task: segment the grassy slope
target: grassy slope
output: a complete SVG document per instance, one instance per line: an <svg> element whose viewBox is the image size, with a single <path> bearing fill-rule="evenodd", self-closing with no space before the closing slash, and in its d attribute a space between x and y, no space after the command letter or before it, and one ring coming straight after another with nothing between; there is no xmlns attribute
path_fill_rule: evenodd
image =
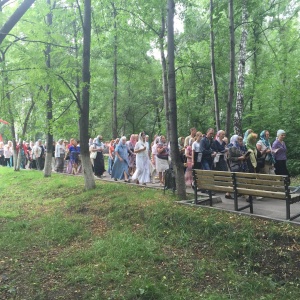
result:
<svg viewBox="0 0 300 300"><path fill-rule="evenodd" d="M300 263L299 253L300 227L283 223L278 223L201 208L192 208L176 205L171 195L164 196L163 192L139 187L97 181L97 189L83 193L83 179L79 177L65 176L55 174L50 178L44 178L42 173L35 171L14 172L7 168L0 168L0 299L176 299L299 299Z"/></svg>

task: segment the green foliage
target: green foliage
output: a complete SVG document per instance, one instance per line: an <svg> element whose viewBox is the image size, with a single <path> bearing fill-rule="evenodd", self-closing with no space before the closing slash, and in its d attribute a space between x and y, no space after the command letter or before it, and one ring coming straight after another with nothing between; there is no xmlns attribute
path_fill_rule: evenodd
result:
<svg viewBox="0 0 300 300"><path fill-rule="evenodd" d="M166 16L166 1L151 0L147 1L114 1L117 15L114 20L112 3L105 1L96 1L93 5L91 53L91 73L90 132L91 138L101 133L107 141L112 137L112 113L114 49L115 41L117 46L118 94L117 114L119 135L129 135L144 130L151 135L158 133L165 133L165 116L163 100L161 66L159 59L159 38L162 14ZM18 135L28 108L28 99L32 98L37 102L29 123L25 139L35 139L44 135L46 130L45 118L46 84L51 85L54 105L53 110L54 117L53 129L54 139L78 137L78 111L75 96L80 89L77 80L81 78L82 32L80 13L77 3L73 1L56 1L52 10L53 24L49 27L44 20L50 9L45 1L36 1L34 5L12 31L13 36L7 36L1 48L5 52L5 61L0 62L1 71L6 75L1 78L1 118L8 120L14 116ZM247 27L248 35L244 99L243 129L251 128L258 133L265 129L269 130L274 141L276 132L280 128L287 130L288 159L298 159L297 150L300 146L295 136L299 130L299 56L300 41L298 35L299 30L298 5L288 0L273 2L252 0L247 2L247 10L249 15ZM178 134L185 136L193 126L203 132L215 124L213 93L211 83L210 54L209 1L189 1L176 2L176 16L175 29L181 21L184 30L177 31L175 36L178 125ZM226 105L228 92L229 60L228 0L214 1L215 60L217 76L221 125L224 129L226 121ZM238 61L239 45L241 34L242 1L235 1L234 8L236 47L236 61ZM44 52L48 41L51 43L51 69L46 69ZM15 7L5 6L0 19L2 24L8 19ZM6 127L0 129L6 140L12 138ZM292 173L298 172L297 163L290 161ZM24 40L15 40L15 36L24 38ZM10 102L12 114L7 109ZM83 8L83 3L79 0L78 4ZM165 49L167 40L163 40Z"/></svg>

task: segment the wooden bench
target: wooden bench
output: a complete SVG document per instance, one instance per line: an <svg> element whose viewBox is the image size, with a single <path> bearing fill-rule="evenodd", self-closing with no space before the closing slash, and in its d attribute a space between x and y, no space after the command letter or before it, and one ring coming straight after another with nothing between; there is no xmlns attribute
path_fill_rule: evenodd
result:
<svg viewBox="0 0 300 300"><path fill-rule="evenodd" d="M200 204L206 200L198 201L197 189L209 191L209 202L212 207L212 191L221 192L228 192L233 194L234 198L234 207L235 211L240 211L249 208L251 213L253 213L253 196L283 200L286 202L286 219L292 220L300 216L300 213L291 216L290 206L295 203L300 201L300 194L291 194L289 187L289 180L288 176L258 174L254 173L232 172L225 172L205 170L195 170L194 168L193 173L195 188L195 204ZM239 207L238 202L238 196L242 195L249 196L249 203L243 207Z"/></svg>

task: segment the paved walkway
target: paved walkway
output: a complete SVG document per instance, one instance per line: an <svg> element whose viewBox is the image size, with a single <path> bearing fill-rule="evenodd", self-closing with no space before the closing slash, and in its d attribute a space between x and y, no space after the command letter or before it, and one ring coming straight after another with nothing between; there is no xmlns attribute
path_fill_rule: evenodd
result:
<svg viewBox="0 0 300 300"><path fill-rule="evenodd" d="M285 201L276 199L268 198L263 198L259 200L253 200L253 205L254 213L253 215L269 219L280 221L286 221L286 208ZM226 199L224 193L217 193L214 197L216 201L214 200L213 209L217 209L229 211L236 213L250 215L249 208L241 212L234 212L234 203L233 199ZM291 216L300 212L300 203L296 203L291 206ZM149 183L145 186L148 188L154 188L164 190L159 184L157 179L155 184ZM239 208L247 204L245 198L241 197L239 200ZM105 175L101 180L115 182L106 172ZM300 216L294 220L289 222L300 224ZM187 188L187 194L194 194L194 192L191 188ZM142 185L138 185L135 183L130 183L128 184L144 187L146 187ZM125 184L124 181L118 181L115 183L121 183ZM204 197L207 195L199 193L199 195ZM212 207L207 206L208 210ZM167 191L165 192L171 193L171 191Z"/></svg>

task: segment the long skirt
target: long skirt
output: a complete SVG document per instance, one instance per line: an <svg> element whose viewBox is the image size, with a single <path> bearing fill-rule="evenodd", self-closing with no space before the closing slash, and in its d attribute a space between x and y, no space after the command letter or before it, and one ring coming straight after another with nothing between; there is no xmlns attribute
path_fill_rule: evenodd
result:
<svg viewBox="0 0 300 300"><path fill-rule="evenodd" d="M63 172L64 168L64 154L60 155L60 157L56 157L56 161L55 170L57 172Z"/></svg>
<svg viewBox="0 0 300 300"><path fill-rule="evenodd" d="M97 152L97 155L95 159L94 160L94 172L95 176L102 176L105 171L104 160L103 153L101 152Z"/></svg>
<svg viewBox="0 0 300 300"><path fill-rule="evenodd" d="M219 159L218 163L217 161L216 163L213 167L213 170L222 171L228 171L228 168L227 163L224 157L225 156L220 156Z"/></svg>
<svg viewBox="0 0 300 300"><path fill-rule="evenodd" d="M141 157L137 155L136 160L136 170L133 175L131 179L135 180L137 179L141 184L145 183L150 182L150 165L148 156L141 156Z"/></svg>
<svg viewBox="0 0 300 300"><path fill-rule="evenodd" d="M185 183L187 187L190 187L192 185L193 181L193 177L192 170L193 166L192 165L192 161L189 159L188 158L187 165L185 173Z"/></svg>
<svg viewBox="0 0 300 300"><path fill-rule="evenodd" d="M285 175L289 176L289 174L286 164L286 160L277 160L274 166L275 168L275 174L278 175Z"/></svg>
<svg viewBox="0 0 300 300"><path fill-rule="evenodd" d="M157 157L156 158L156 171L159 172L163 172L168 169L169 169L169 164L167 159L161 159Z"/></svg>
<svg viewBox="0 0 300 300"><path fill-rule="evenodd" d="M122 163L116 156L115 161L112 169L111 178L122 180L123 178L124 180L124 171L128 176L128 162L123 160Z"/></svg>

